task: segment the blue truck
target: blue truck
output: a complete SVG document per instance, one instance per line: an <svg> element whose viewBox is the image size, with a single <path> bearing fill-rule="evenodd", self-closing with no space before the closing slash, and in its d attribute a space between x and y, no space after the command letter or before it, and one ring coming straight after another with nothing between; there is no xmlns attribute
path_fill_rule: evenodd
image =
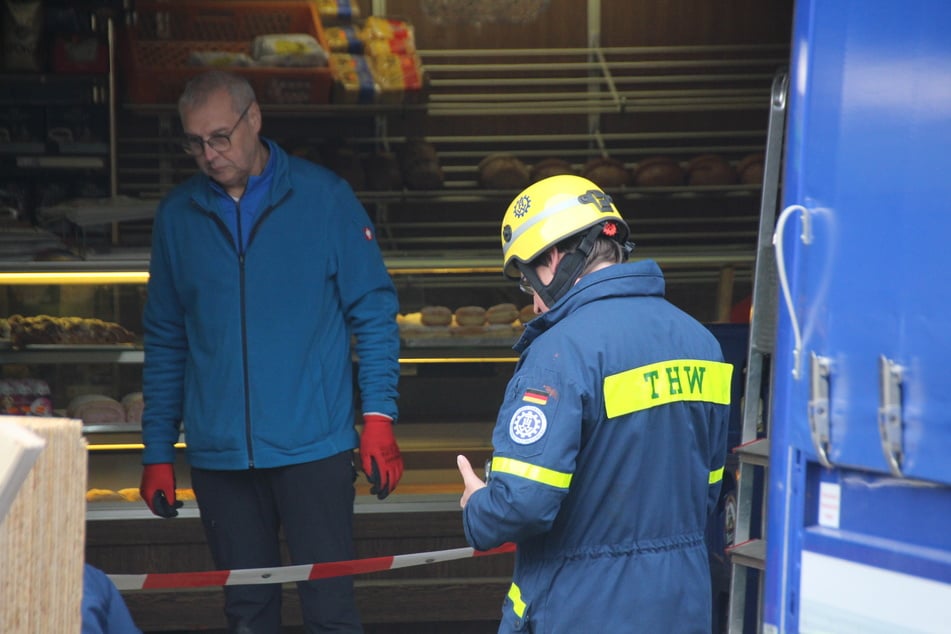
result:
<svg viewBox="0 0 951 634"><path fill-rule="evenodd" d="M774 240L780 290L771 391L765 573L760 630L767 634L794 632L872 633L951 632L951 309L951 118L951 4L945 0L914 0L902 3L886 0L799 0L795 7L782 180L782 212L777 216Z"/></svg>

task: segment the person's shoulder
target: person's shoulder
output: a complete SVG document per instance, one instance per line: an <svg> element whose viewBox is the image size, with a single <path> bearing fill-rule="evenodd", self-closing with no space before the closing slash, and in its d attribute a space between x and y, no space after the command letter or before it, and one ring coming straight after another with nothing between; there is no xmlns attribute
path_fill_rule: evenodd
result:
<svg viewBox="0 0 951 634"><path fill-rule="evenodd" d="M200 173L196 173L170 190L163 196L158 205L158 211L162 213L174 212L183 209L190 204L190 200L200 191L206 181L206 177Z"/></svg>
<svg viewBox="0 0 951 634"><path fill-rule="evenodd" d="M288 168L292 175L302 175L309 178L317 179L324 183L334 183L342 179L329 169L324 166L304 158L288 153L287 158Z"/></svg>

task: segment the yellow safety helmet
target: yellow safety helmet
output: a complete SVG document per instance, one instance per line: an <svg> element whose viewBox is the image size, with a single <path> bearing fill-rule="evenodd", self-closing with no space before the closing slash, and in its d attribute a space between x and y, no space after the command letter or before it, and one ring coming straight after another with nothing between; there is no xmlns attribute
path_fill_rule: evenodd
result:
<svg viewBox="0 0 951 634"><path fill-rule="evenodd" d="M510 204L502 221L501 234L503 257L503 275L517 280L522 276L517 263L528 264L551 247L572 236L597 225L604 224L603 233L625 245L629 236L629 228L609 197L592 181L576 175L557 175L536 182L521 192Z"/></svg>

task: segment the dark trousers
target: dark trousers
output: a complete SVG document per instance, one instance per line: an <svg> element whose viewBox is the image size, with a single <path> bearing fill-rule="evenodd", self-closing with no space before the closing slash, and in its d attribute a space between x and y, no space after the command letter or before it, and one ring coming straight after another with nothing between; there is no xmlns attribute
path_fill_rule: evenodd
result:
<svg viewBox="0 0 951 634"><path fill-rule="evenodd" d="M279 538L282 529L287 543L291 565L354 559L353 514L355 472L351 452L347 451L322 460L278 468L235 471L217 471L192 468L191 477L207 539L217 568L221 570L282 566ZM297 583L306 632L362 632L354 598L353 579L349 576ZM230 632L274 634L280 631L281 613L281 585L225 586L225 611Z"/></svg>

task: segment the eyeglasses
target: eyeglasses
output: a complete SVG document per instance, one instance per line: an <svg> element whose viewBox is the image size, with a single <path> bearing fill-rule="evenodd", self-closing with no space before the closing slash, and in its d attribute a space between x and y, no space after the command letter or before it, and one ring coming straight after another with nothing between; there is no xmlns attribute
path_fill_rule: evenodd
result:
<svg viewBox="0 0 951 634"><path fill-rule="evenodd" d="M526 277L522 275L518 283L519 290L526 294L533 296L537 293L536 292Z"/></svg>
<svg viewBox="0 0 951 634"><path fill-rule="evenodd" d="M231 147L231 137L248 112L250 107L255 102L251 101L244 109L233 127L226 133L216 133L211 135L206 139L196 135L185 135L182 142L183 148L186 154L193 156L198 156L203 154L205 145L219 153L228 151Z"/></svg>

